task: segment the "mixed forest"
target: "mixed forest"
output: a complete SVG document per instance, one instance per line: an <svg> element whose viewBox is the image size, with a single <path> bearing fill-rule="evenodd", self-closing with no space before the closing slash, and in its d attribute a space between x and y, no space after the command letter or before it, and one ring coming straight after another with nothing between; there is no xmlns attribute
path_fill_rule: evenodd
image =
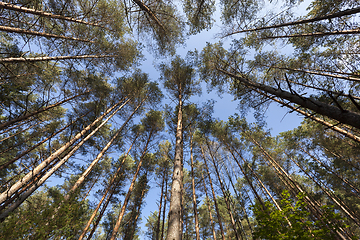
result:
<svg viewBox="0 0 360 240"><path fill-rule="evenodd" d="M360 4L357 0L61 0L5 0L0 6L0 239L137 239L165 240L196 239L245 239L358 239L360 235L360 39ZM303 117L298 127L273 136L266 121L267 110L270 104L287 109L287 114ZM219 96L231 95L239 108L220 121L214 109L214 101L192 101L208 90ZM205 48L183 50L188 39L214 28L218 29L215 40L201 38ZM154 57L153 66L144 65L145 55ZM155 203L149 214L143 214L150 202ZM157 71L160 77L152 79L149 71Z"/></svg>

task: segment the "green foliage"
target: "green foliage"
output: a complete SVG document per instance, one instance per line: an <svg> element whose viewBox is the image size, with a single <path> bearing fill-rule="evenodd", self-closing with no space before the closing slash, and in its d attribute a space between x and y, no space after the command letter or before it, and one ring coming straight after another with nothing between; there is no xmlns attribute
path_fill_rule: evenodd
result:
<svg viewBox="0 0 360 240"><path fill-rule="evenodd" d="M300 193L297 196L298 200L296 202L291 198L289 193L285 190L282 194L282 199L280 204L282 211L279 210L269 202L265 202L264 207L259 203L257 203L253 206L253 210L257 223L255 228L254 237L256 238L272 240L301 239L301 240L322 239L337 239L335 232L347 227L342 221L344 220L339 213L335 213L332 205L324 205L321 207L323 214L321 219L314 221L308 216L310 216L305 199L305 195Z"/></svg>

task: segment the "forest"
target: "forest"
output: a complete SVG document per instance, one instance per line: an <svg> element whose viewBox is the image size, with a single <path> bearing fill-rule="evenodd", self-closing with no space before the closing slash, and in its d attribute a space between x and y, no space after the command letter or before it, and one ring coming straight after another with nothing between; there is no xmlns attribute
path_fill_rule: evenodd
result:
<svg viewBox="0 0 360 240"><path fill-rule="evenodd" d="M322 239L360 239L360 124L360 2L356 0L37 0L7 0L0 3L0 239L90 239L109 240L120 239L183 240ZM287 116L301 117L301 123L291 130L284 128L275 135L267 116L276 113L267 111L271 105L285 110ZM230 112L226 108L229 95L238 108ZM187 47L192 41L203 44L201 49ZM220 118L216 103L228 112ZM207 39L207 31L216 35Z"/></svg>

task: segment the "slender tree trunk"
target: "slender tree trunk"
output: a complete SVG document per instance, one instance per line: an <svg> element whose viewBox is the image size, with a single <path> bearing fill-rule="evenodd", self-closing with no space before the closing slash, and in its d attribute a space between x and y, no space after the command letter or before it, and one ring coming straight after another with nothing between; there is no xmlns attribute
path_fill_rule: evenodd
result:
<svg viewBox="0 0 360 240"><path fill-rule="evenodd" d="M77 38L64 36L63 35L59 35L47 33L34 31L28 30L12 27L4 26L0 26L0 31L8 32L13 33L17 33L31 35L45 37L50 38L54 38L70 40L78 41L82 42L86 42L95 43L95 42L90 40Z"/></svg>
<svg viewBox="0 0 360 240"><path fill-rule="evenodd" d="M176 137L175 154L173 177L171 192L170 207L169 211L168 224L168 228L166 240L182 240L182 236L183 228L182 224L183 212L182 200L183 178L183 134L182 111L183 106L182 100L182 96L180 93L179 96L177 123Z"/></svg>
<svg viewBox="0 0 360 240"><path fill-rule="evenodd" d="M360 130L360 115L356 113L349 111L344 111L338 108L313 99L304 97L294 94L262 84L253 82L244 78L223 70L221 69L217 69L221 72L227 75L252 88L256 88L284 99L288 100L301 106L309 109L315 112L333 119L337 120L342 123L347 124L356 128Z"/></svg>
<svg viewBox="0 0 360 240"><path fill-rule="evenodd" d="M55 152L52 154L45 160L36 167L30 172L4 192L0 194L0 204L5 201L8 197L12 195L35 175L37 174L49 164L78 140L89 130L96 124L104 118L104 117L121 104L121 102L119 102L110 108L102 115L86 127L79 133ZM77 148L75 147L67 157L63 158L62 161L57 164L61 165L80 147L79 143ZM120 110L120 109L131 100L127 99L116 111ZM33 191L40 185L35 184L33 190L28 192L28 196ZM86 137L87 139L97 131L94 130L91 135L91 133ZM46 176L50 176L54 172L47 172L50 173ZM23 199L16 207L23 201L27 198L23 198ZM46 177L44 176L43 180L46 180ZM56 169L61 166L57 165ZM107 122L102 122L105 124ZM82 143L85 141L83 139ZM109 120L110 118L106 119ZM98 129L100 128L95 128Z"/></svg>
<svg viewBox="0 0 360 240"><path fill-rule="evenodd" d="M65 201L69 199L72 193L84 182L86 177L87 177L94 167L99 161L112 144L123 130L126 126L128 122L132 119L133 116L143 103L146 100L144 99L135 109L132 113L123 124L120 128L106 145L97 156L89 166L83 173L76 182L71 189L68 194L65 195L64 199Z"/></svg>
<svg viewBox="0 0 360 240"><path fill-rule="evenodd" d="M357 188L350 182L346 179L342 178L339 174L334 171L328 166L327 166L321 161L307 151L302 147L300 145L300 149L304 152L314 160L317 162L322 166L328 171L335 175L338 178L344 183L350 187L354 190L355 190L358 195L357 196L359 199L360 191L358 188Z"/></svg>
<svg viewBox="0 0 360 240"><path fill-rule="evenodd" d="M84 144L89 138L93 135L117 113L127 102L124 103L124 104L119 107L105 120L95 129L90 133L82 140L63 158L51 169L47 172L34 184L22 195L15 201L13 205L12 205L2 213L0 215L0 220L3 219L8 216L8 214L15 210L17 207L39 187L58 169ZM30 178L35 171L31 171L33 172L28 173L23 179L29 175L30 175ZM20 184L22 180L19 180L18 183L20 182Z"/></svg>
<svg viewBox="0 0 360 240"><path fill-rule="evenodd" d="M131 183L126 196L124 200L124 202L117 220L111 236L110 239L110 240L114 240L115 239L117 234L123 217L125 213L126 207L129 200L132 192L139 172L144 158L146 153L147 153L147 149L151 139L153 133L152 130L149 134L149 136L139 162Z"/></svg>
<svg viewBox="0 0 360 240"><path fill-rule="evenodd" d="M197 210L197 206L195 188L195 183L194 170L193 151L193 138L192 134L193 134L190 130L190 150L191 168L192 187L192 192L193 208L195 220L196 239L199 240L200 240L199 224Z"/></svg>
<svg viewBox="0 0 360 240"><path fill-rule="evenodd" d="M355 14L360 12L360 7L356 7L356 8L344 10L345 11L340 11L335 13L313 18L301 20L290 22L279 24L268 26L250 29L249 29L238 31L225 35L225 37L239 33L247 32L256 31L274 28L278 28L286 26L292 26L300 24L310 23L319 21L323 20L336 18L350 15Z"/></svg>
<svg viewBox="0 0 360 240"><path fill-rule="evenodd" d="M121 170L124 163L137 139L138 136L136 136L133 141L126 154L125 155L116 172L110 181L110 182L97 206L93 212L84 229L78 240L82 240L85 236L85 235L89 228L99 209L107 194L110 192L105 204L106 207L111 198L114 190L115 188L114 183L117 177ZM95 226L94 224L94 226L93 229Z"/></svg>
<svg viewBox="0 0 360 240"><path fill-rule="evenodd" d="M40 109L31 113L26 114L22 116L10 120L1 124L0 125L0 130L5 128L15 123L22 121L40 113L41 113L55 107L60 105L69 101L85 94L89 93L91 91L87 91L85 92L84 92L66 99L64 99L64 100L48 106Z"/></svg>
<svg viewBox="0 0 360 240"><path fill-rule="evenodd" d="M211 151L207 138L205 140L209 153L211 159L219 182L220 183L220 187L223 194L226 206L227 209L230 217L231 222L236 238L237 239L239 240L240 238L237 230L235 221L233 216L232 211L230 207L229 200L226 192L225 191L223 183L220 177L220 174L212 152ZM206 162L205 158L204 161L205 162ZM208 164L206 163L205 163L206 165Z"/></svg>
<svg viewBox="0 0 360 240"><path fill-rule="evenodd" d="M211 210L210 203L208 195L206 186L205 179L203 175L203 172L201 171L202 180L205 193L206 197L206 204L208 208L210 221L212 227L212 231L214 240L218 239L216 237L216 235L215 226L212 215Z"/></svg>
<svg viewBox="0 0 360 240"><path fill-rule="evenodd" d="M51 56L37 57L33 57L25 58L27 57L7 58L2 58L0 59L0 63L8 63L25 62L29 62L48 61L53 61L66 60L71 59L71 60L75 59L79 59L98 58L112 58L120 56L118 55L82 55L78 56Z"/></svg>
<svg viewBox="0 0 360 240"><path fill-rule="evenodd" d="M216 195L214 190L210 173L207 163L204 151L202 147L203 146L200 146L204 161L205 167L209 180L210 186L212 191L213 199L217 215L219 224L222 237L223 240L225 240L225 235L223 229L222 220L218 206L216 198Z"/></svg>
<svg viewBox="0 0 360 240"><path fill-rule="evenodd" d="M168 185L168 180L166 175L165 182L165 188L164 205L163 212L162 223L161 234L161 238L159 239L163 240L164 236L165 224L165 217L166 209L167 201Z"/></svg>
<svg viewBox="0 0 360 240"><path fill-rule="evenodd" d="M63 131L71 125L75 123L81 118L87 115L90 111L85 114L79 117L54 133L50 135L50 136L39 142L33 146L19 154L19 155L15 157L11 160L1 165L0 166L0 170L4 169L5 168L9 165L13 163L22 157L29 153L33 150L40 146L40 145L44 143L50 139L55 136L59 133Z"/></svg>
<svg viewBox="0 0 360 240"><path fill-rule="evenodd" d="M40 16L47 17L51 18L64 20L83 24L88 25L99 27L107 29L107 28L95 23L91 23L81 20L69 17L64 16L62 15L58 15L47 12L41 11L34 9L24 7L15 5L10 3L2 2L0 2L0 8L12 10L19 12L29 13L32 14Z"/></svg>
<svg viewBox="0 0 360 240"><path fill-rule="evenodd" d="M132 222L131 224L130 222L130 226L132 226L132 229L129 237L128 239L126 235L124 237L124 240L128 240L127 239L131 240L135 237L134 236L136 228L137 221L140 215L142 202L146 191L146 186L144 186L144 188L141 193L140 200L137 206L136 213L136 214Z"/></svg>
<svg viewBox="0 0 360 240"><path fill-rule="evenodd" d="M358 29L345 30L341 31L325 32L306 33L302 34L283 35L277 36L270 36L259 38L263 40L270 39L286 38L299 37L318 37L336 35L342 35L355 34L359 34L360 32L360 28L356 28ZM356 81L360 81L359 79Z"/></svg>
<svg viewBox="0 0 360 240"><path fill-rule="evenodd" d="M163 172L161 187L161 192L159 206L159 211L157 221L155 232L155 239L158 240L159 240L160 230L160 220L161 216L162 204L164 193L165 177L165 169Z"/></svg>

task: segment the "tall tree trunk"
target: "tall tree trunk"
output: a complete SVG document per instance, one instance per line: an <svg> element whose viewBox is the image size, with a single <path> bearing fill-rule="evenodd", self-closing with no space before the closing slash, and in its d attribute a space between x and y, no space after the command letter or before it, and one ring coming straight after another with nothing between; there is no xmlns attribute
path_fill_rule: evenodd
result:
<svg viewBox="0 0 360 240"><path fill-rule="evenodd" d="M40 146L40 145L44 143L50 139L55 136L59 133L63 131L70 126L75 123L80 119L90 113L90 111L85 114L79 117L75 120L69 123L65 126L52 134L43 140L39 142L33 146L26 150L21 153L9 161L1 165L0 166L0 170L4 169L5 168L9 165L13 163L22 157L29 153L33 150Z"/></svg>
<svg viewBox="0 0 360 240"><path fill-rule="evenodd" d="M155 232L155 239L158 240L159 240L160 232L160 221L162 208L162 204L164 193L165 177L165 169L163 172L161 187L161 192L159 205L159 209L157 221Z"/></svg>
<svg viewBox="0 0 360 240"><path fill-rule="evenodd" d="M0 125L0 130L5 128L15 123L22 121L40 113L41 113L55 107L60 105L69 101L85 94L89 93L91 91L87 91L85 92L84 92L66 99L64 99L64 100L48 106L40 109L31 113L26 114L22 116L10 120L1 124Z"/></svg>
<svg viewBox="0 0 360 240"><path fill-rule="evenodd" d="M254 82L221 69L216 69L228 76L232 77L242 83L251 88L256 88L279 97L290 101L315 112L333 119L337 120L342 123L347 124L356 128L360 130L360 115L356 113L349 111L344 111L338 108L313 99L304 97L294 94L262 84Z"/></svg>
<svg viewBox="0 0 360 240"><path fill-rule="evenodd" d="M211 222L213 236L214 240L218 239L216 237L215 225L212 217L211 209L210 204L210 203L208 195L206 186L205 179L203 175L203 172L201 171L202 180L205 194L206 196L206 204L208 208L209 214L210 224Z"/></svg>
<svg viewBox="0 0 360 240"><path fill-rule="evenodd" d="M127 102L124 103L124 104L117 108L114 112L110 114L108 118L102 122L99 126L90 133L75 146L67 155L63 158L51 169L47 172L34 184L23 194L15 201L13 205L12 205L2 213L0 215L0 220L3 219L8 216L8 214L15 210L18 206L49 178L52 174L64 164L82 145L93 135L117 113ZM28 176L28 178L32 176L35 171L36 167L35 169L26 175L23 179ZM16 185L17 183L22 182L22 179L12 186L12 187ZM41 162L37 168L42 164ZM23 183L27 182L25 181L25 179ZM5 194L7 193L6 191Z"/></svg>
<svg viewBox="0 0 360 240"><path fill-rule="evenodd" d="M16 57L6 58L2 58L0 59L0 63L7 63L26 62L31 62L46 61L50 61L54 60L55 61L71 59L71 60L75 59L79 59L98 58L112 58L120 56L118 55L81 55L77 56L54 56L34 57L30 57L28 58L24 57L20 57L14 58Z"/></svg>
<svg viewBox="0 0 360 240"><path fill-rule="evenodd" d="M164 236L165 224L165 217L167 201L168 187L168 179L166 174L165 183L165 195L164 202L163 215L162 220L161 235L160 239L163 240Z"/></svg>
<svg viewBox="0 0 360 240"><path fill-rule="evenodd" d="M111 198L114 190L115 190L115 186L114 183L120 172L125 161L137 139L138 136L136 136L133 141L131 145L128 150L114 175L111 179L102 197L97 206L93 212L85 227L84 227L83 231L78 240L82 240L85 236L85 235L102 204L107 194L109 193L108 197L105 203L105 205L106 207ZM93 228L94 230L94 226L96 229L96 225L94 225ZM98 218L102 219L101 218L100 215Z"/></svg>
<svg viewBox="0 0 360 240"><path fill-rule="evenodd" d="M132 119L133 116L140 107L144 102L147 99L143 99L138 105L127 119L120 128L106 145L97 156L93 161L83 173L76 182L71 189L68 194L65 195L64 199L65 201L69 199L71 194L85 181L85 179L92 170L94 167L116 139L126 126L128 122Z"/></svg>
<svg viewBox="0 0 360 240"><path fill-rule="evenodd" d="M36 167L16 183L12 185L9 189L4 192L0 194L0 204L5 201L8 197L12 195L35 175L37 174L49 164L78 140L89 130L96 124L100 121L108 114L121 104L121 101L120 101L106 111L99 117L86 127L79 133L55 152L52 154L45 160ZM68 157L63 158L61 162L64 163L80 146L76 147L67 156ZM131 100L127 99L116 111L115 109L116 113L119 110ZM86 137L87 139L97 131L94 130L91 135L91 133ZM33 191L39 186L38 184L33 186L34 187L32 191ZM20 202L18 202L19 204L26 199L25 198ZM31 190L27 193L31 194ZM52 173L49 172L50 176ZM107 121L110 119L108 117ZM95 128L98 129L100 128Z"/></svg>
<svg viewBox="0 0 360 240"><path fill-rule="evenodd" d="M344 10L345 11L340 11L335 13L313 18L301 20L290 22L284 23L268 26L250 29L240 30L242 31L236 31L232 33L225 35L225 37L239 33L249 32L262 30L274 28L278 28L286 26L292 26L302 24L315 22L323 20L331 19L350 15L355 14L360 12L360 7L356 7L356 8Z"/></svg>
<svg viewBox="0 0 360 240"><path fill-rule="evenodd" d="M205 167L209 180L210 186L212 191L213 199L217 215L220 229L222 238L222 240L225 240L225 234L224 234L221 215L219 210L216 198L216 195L214 190L210 173L207 163L205 154L203 149L202 146L200 146L204 161Z"/></svg>
<svg viewBox="0 0 360 240"><path fill-rule="evenodd" d="M190 130L190 152L191 166L191 170L192 188L192 192L193 208L195 220L196 239L199 240L200 240L199 223L198 219L197 206L195 188L195 183L194 170L193 151L193 134Z"/></svg>
<svg viewBox="0 0 360 240"><path fill-rule="evenodd" d="M136 228L137 221L140 215L142 202L146 191L146 187L145 185L141 193L140 200L137 206L136 210L136 214L133 220L129 225L132 226L131 233L130 231L130 235L127 239L127 237L125 234L124 239L124 240L128 240L126 239L132 240L134 237L135 232Z"/></svg>
<svg viewBox="0 0 360 240"><path fill-rule="evenodd" d="M166 240L182 240L182 234L183 228L182 224L183 212L182 200L183 180L183 134L182 111L183 109L182 96L180 93L179 96L177 122L176 139L173 178L171 192L170 207L169 211L168 224L168 228Z"/></svg>
<svg viewBox="0 0 360 240"><path fill-rule="evenodd" d="M83 42L87 42L94 43L96 42L87 39L83 39L71 37L67 37L67 36L53 34L41 32L34 31L28 30L12 27L4 26L0 26L0 31L8 32L13 33L17 33L31 35L45 37L50 38L54 38L70 40L78 41Z"/></svg>
<svg viewBox="0 0 360 240"><path fill-rule="evenodd" d="M132 192L137 178L137 176L140 170L143 160L144 157L147 152L147 150L149 143L150 143L153 132L151 131L148 138L144 149L137 167L136 171L134 175L131 183L129 187L128 191L124 200L124 202L120 212L114 228L112 234L110 238L110 240L114 240L115 239L117 234L123 217L125 213L126 207L130 198Z"/></svg>
<svg viewBox="0 0 360 240"><path fill-rule="evenodd" d="M212 152L209 145L208 140L209 139L205 139L205 140L209 153L211 159L215 170L216 175L220 184L220 187L223 194L227 210L230 217L231 222L236 238L237 239L239 240L240 238L237 230L236 225L229 202L228 195L225 191L225 189L222 180L221 180L219 171ZM204 158L205 165L207 166L206 160Z"/></svg>
<svg viewBox="0 0 360 240"><path fill-rule="evenodd" d="M32 14L40 16L47 17L51 18L64 20L83 24L88 25L99 27L107 29L107 28L95 23L91 23L81 20L69 17L64 16L62 15L58 15L47 12L29 8L24 7L15 5L10 3L2 2L0 2L0 8L12 10L19 12L29 13Z"/></svg>

